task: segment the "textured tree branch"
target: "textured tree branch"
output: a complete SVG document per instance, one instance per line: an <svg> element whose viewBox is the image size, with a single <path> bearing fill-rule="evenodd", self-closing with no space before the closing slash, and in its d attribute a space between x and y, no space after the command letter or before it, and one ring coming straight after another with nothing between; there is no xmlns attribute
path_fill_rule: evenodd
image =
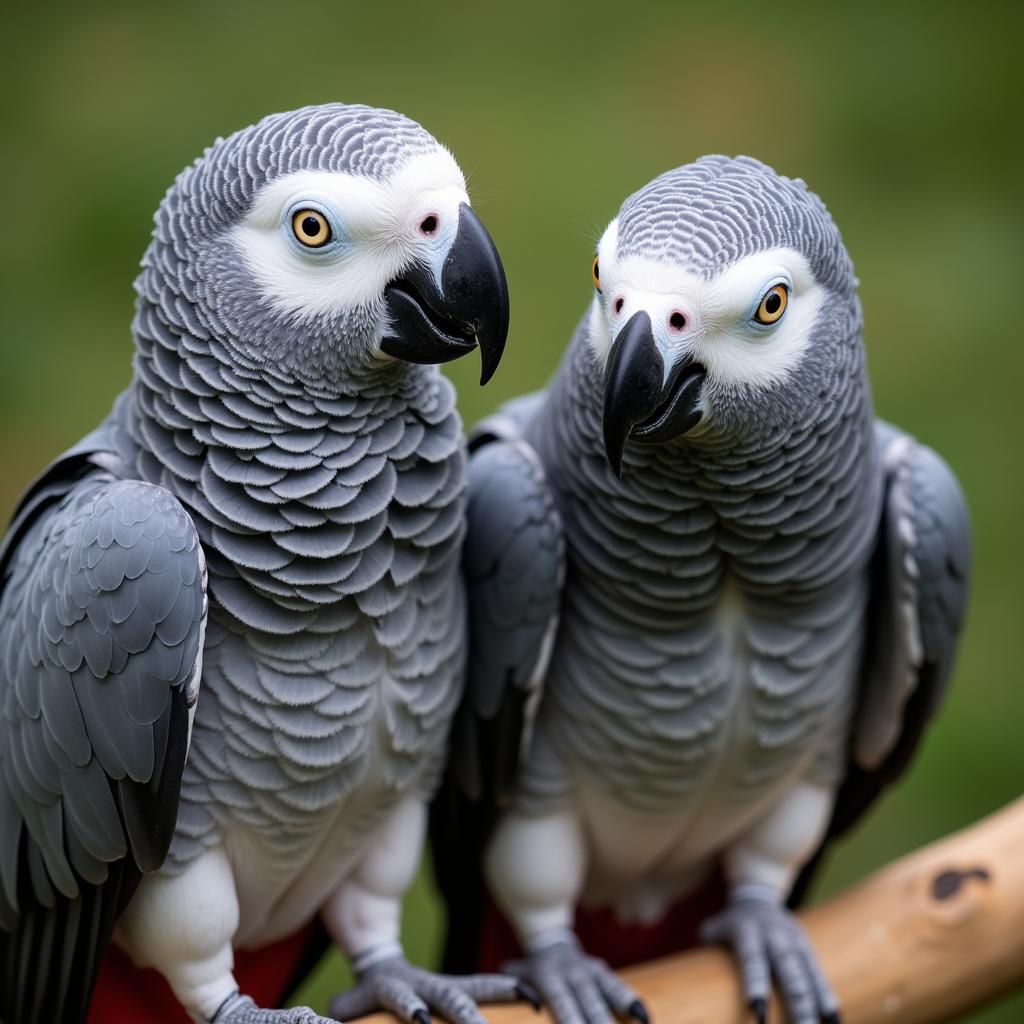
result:
<svg viewBox="0 0 1024 1024"><path fill-rule="evenodd" d="M892 863L855 887L801 916L842 1002L845 1024L924 1024L958 1019L960 1015L1024 984L1024 798L980 822ZM699 950L627 970L623 976L644 996L655 1024L745 1024L751 1019L745 1011L732 962L723 951ZM541 1024L528 1006L488 1007L485 1012L490 1024ZM782 1018L774 1005L768 1020L779 1022Z"/></svg>

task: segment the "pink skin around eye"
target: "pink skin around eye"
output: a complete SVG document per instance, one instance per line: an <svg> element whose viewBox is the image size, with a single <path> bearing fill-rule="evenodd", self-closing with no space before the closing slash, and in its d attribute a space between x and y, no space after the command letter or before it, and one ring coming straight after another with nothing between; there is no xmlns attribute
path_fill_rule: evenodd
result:
<svg viewBox="0 0 1024 1024"><path fill-rule="evenodd" d="M689 322L689 317L682 311L677 309L672 311L668 318L668 325L671 332L676 333L680 333L685 329Z"/></svg>

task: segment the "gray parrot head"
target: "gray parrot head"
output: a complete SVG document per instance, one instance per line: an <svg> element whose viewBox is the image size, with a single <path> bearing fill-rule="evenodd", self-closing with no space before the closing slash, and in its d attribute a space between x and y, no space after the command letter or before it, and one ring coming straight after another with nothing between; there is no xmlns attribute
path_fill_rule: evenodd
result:
<svg viewBox="0 0 1024 1024"><path fill-rule="evenodd" d="M588 340L603 369L605 446L612 469L620 474L625 444L699 444L706 438L749 445L789 432L834 408L837 396L858 374L860 363L860 313L852 265L836 227L821 201L801 181L784 178L753 158L710 156L664 174L627 199L601 239L593 265L594 300L589 316Z"/></svg>
<svg viewBox="0 0 1024 1024"><path fill-rule="evenodd" d="M155 231L136 286L144 312L154 312L172 331L218 340L229 354L277 374L307 381L336 381L398 362L441 363L480 347L484 383L498 366L508 329L509 307L504 270L490 237L469 206L465 180L452 155L418 124L395 112L355 105L327 104L274 115L213 144L172 186L157 212Z"/></svg>

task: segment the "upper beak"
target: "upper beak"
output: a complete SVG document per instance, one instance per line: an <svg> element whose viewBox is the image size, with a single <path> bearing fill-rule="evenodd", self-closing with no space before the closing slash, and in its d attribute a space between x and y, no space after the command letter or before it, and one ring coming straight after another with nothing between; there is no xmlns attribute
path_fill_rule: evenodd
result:
<svg viewBox="0 0 1024 1024"><path fill-rule="evenodd" d="M697 408L706 371L702 366L687 355L673 365L666 383L664 361L655 340L650 317L645 310L634 314L621 330L613 342L606 369L603 414L603 432L607 458L614 473L621 478L623 453L628 439L657 443L685 433L700 421L702 414Z"/></svg>
<svg viewBox="0 0 1024 1024"><path fill-rule="evenodd" d="M467 204L460 204L457 232L444 261L439 280L429 268L418 264L387 286L385 293L391 327L381 343L381 350L390 355L413 363L442 363L460 357L479 345L481 356L481 385L486 384L500 363L509 327L509 298L504 270L496 249L486 229Z"/></svg>

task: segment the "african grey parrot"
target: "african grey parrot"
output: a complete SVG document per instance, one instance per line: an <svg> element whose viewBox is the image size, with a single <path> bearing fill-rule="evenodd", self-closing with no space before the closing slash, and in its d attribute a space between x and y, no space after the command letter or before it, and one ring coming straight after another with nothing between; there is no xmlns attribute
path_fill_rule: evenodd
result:
<svg viewBox="0 0 1024 1024"><path fill-rule="evenodd" d="M527 958L508 968L537 985L562 1024L604 1024L612 1012L646 1021L644 1006L604 963L584 952L604 912L635 942L639 925L684 930L676 910L723 872L726 889L703 928L703 937L734 948L748 1001L762 1021L773 974L794 1022L837 1019L838 1005L787 902L826 839L846 829L905 766L946 686L965 609L970 553L968 515L954 475L936 454L872 414L853 267L832 219L813 192L752 159L716 156L665 173L628 199L601 238L593 265L594 297L548 390L510 402L474 433L465 563L471 618L468 688L457 724L451 767L432 820L435 861L450 910L448 967L475 968L477 949L493 947L469 865L485 855L488 888L517 933ZM471 834L478 848L459 860Z"/></svg>
<svg viewBox="0 0 1024 1024"><path fill-rule="evenodd" d="M480 347L485 382L498 364L509 325L505 274L491 239L468 205L465 181L453 157L419 125L394 112L331 103L273 116L216 143L178 177L159 207L137 287L134 378L102 425L49 467L23 499L0 553L0 1018L8 1024L84 1021L102 953L111 939L138 964L156 967L194 1020L233 1024L322 1021L309 1010L262 1010L236 989L232 949L272 943L322 912L328 930L353 959L361 982L331 1012L356 1015L383 1006L422 1022L429 1007L462 1023L480 1020L473 1000L516 998L514 979L445 980L408 966L398 941L400 902L420 859L426 803L439 777L463 676L464 596L458 561L463 531L466 454L452 386L433 366Z"/></svg>

